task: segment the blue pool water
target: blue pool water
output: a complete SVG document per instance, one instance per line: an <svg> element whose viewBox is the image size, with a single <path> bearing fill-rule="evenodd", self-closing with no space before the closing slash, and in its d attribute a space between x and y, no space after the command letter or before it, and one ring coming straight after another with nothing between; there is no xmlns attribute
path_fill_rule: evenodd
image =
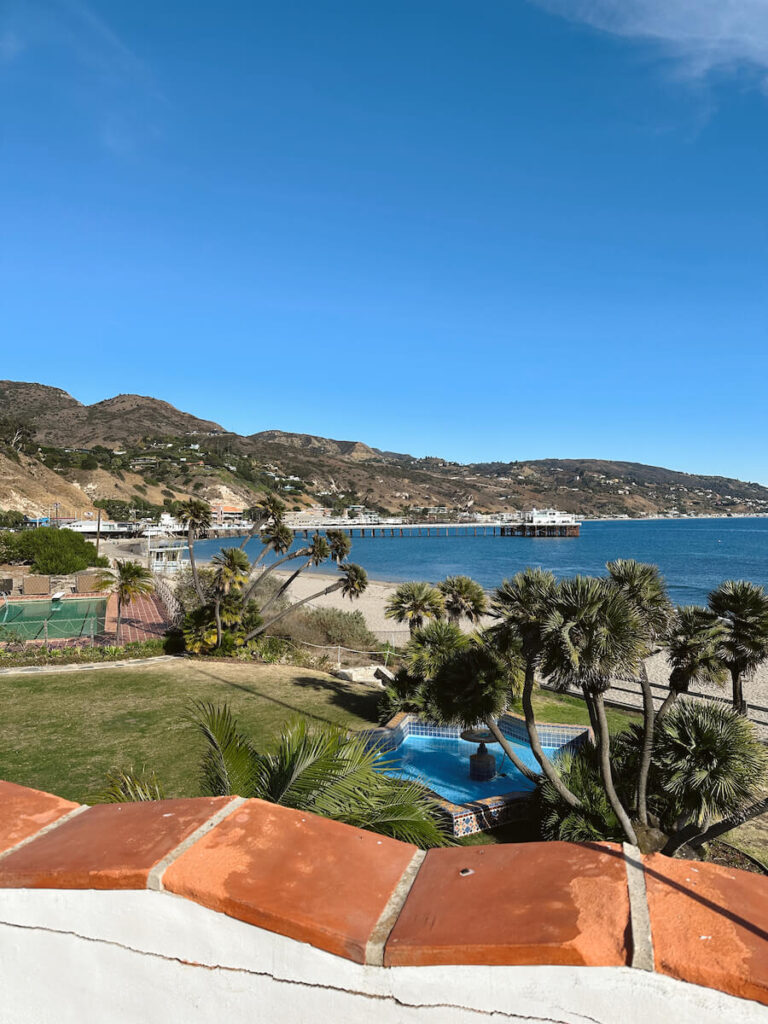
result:
<svg viewBox="0 0 768 1024"><path fill-rule="evenodd" d="M395 581L420 579L436 581L448 575L469 574L487 588L497 587L501 581L527 566L540 566L560 576L605 574L605 562L623 556L657 564L666 578L674 602L706 604L707 593L726 578L743 579L768 586L768 518L726 519L584 522L579 538L534 539L469 536L353 538L350 560L362 565L372 579ZM197 542L198 560L208 559L223 546L237 546L239 537ZM261 549L257 541L250 542L247 552L252 558ZM320 571L333 571L326 563ZM299 537L297 547L307 542Z"/></svg>
<svg viewBox="0 0 768 1024"><path fill-rule="evenodd" d="M504 794L512 790L532 790L534 785L519 773L496 744L488 745L488 752L495 754L497 765L497 777L484 783L469 779L469 757L477 751L477 745L460 739L414 735L408 735L397 749L385 755L392 765L391 774L421 782L443 798L459 804ZM523 762L538 771L538 765L528 745L514 741L510 741L515 752ZM557 753L553 748L543 748L550 758Z"/></svg>

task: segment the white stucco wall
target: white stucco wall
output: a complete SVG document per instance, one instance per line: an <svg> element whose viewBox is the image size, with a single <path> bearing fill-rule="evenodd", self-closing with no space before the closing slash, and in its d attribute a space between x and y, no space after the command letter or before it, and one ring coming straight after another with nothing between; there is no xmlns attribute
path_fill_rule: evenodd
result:
<svg viewBox="0 0 768 1024"><path fill-rule="evenodd" d="M265 1024L367 1024L373 1022L456 1024L493 1019L548 1024L667 1024L720 1024L724 1021L767 1024L768 1008L658 975L625 968L517 967L465 967L393 968L364 967L208 910L177 896L151 891L110 892L43 890L4 890L0 892L0 1023L5 1024L185 1024L190 1021Z"/></svg>

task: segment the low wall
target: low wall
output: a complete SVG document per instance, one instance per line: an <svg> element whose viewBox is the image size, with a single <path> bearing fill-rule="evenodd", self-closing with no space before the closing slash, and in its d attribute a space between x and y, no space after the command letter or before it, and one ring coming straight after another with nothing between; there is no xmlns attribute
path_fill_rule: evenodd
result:
<svg viewBox="0 0 768 1024"><path fill-rule="evenodd" d="M628 845L548 843L438 849L425 853L405 843L262 801L220 797L87 807L0 781L0 1019L16 1022L213 1022L290 1024L327 1019L339 1024L372 1020L450 1024L474 1020L631 1024L674 1020L676 1024L766 1021L768 996L768 879L712 865L641 854Z"/></svg>

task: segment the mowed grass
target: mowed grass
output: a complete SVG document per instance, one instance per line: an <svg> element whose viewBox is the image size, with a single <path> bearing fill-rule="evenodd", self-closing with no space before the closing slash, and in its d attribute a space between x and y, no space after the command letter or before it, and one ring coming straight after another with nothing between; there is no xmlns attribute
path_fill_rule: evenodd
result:
<svg viewBox="0 0 768 1024"><path fill-rule="evenodd" d="M113 766L155 769L169 796L199 796L198 769L204 742L185 718L185 711L194 699L229 704L243 729L259 749L273 749L283 725L300 715L316 723L329 723L357 730L376 724L377 691L358 684L349 684L320 672L295 667L181 660L153 665L22 675L0 676L0 706L3 710L0 734L0 778L86 802L103 790L107 771Z"/></svg>
<svg viewBox="0 0 768 1024"><path fill-rule="evenodd" d="M182 659L157 664L0 676L0 706L3 710L0 734L0 778L86 802L95 798L104 787L107 772L113 767L155 770L169 797L199 795L198 770L205 743L185 717L188 706L195 700L229 704L243 730L260 750L274 749L283 726L300 715L312 722L329 723L355 730L377 725L377 689L345 682L321 672L297 667ZM588 724L588 714L581 699L540 692L535 697L535 710L540 721ZM630 714L608 710L612 728L620 728L630 720Z"/></svg>

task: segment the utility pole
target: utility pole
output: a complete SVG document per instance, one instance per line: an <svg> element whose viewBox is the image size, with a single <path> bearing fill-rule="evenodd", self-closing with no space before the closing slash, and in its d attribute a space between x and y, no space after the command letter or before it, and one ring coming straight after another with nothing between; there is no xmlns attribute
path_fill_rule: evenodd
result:
<svg viewBox="0 0 768 1024"><path fill-rule="evenodd" d="M98 510L97 526L96 545L96 556L99 557L99 553L101 530L101 526L102 510L100 507Z"/></svg>

